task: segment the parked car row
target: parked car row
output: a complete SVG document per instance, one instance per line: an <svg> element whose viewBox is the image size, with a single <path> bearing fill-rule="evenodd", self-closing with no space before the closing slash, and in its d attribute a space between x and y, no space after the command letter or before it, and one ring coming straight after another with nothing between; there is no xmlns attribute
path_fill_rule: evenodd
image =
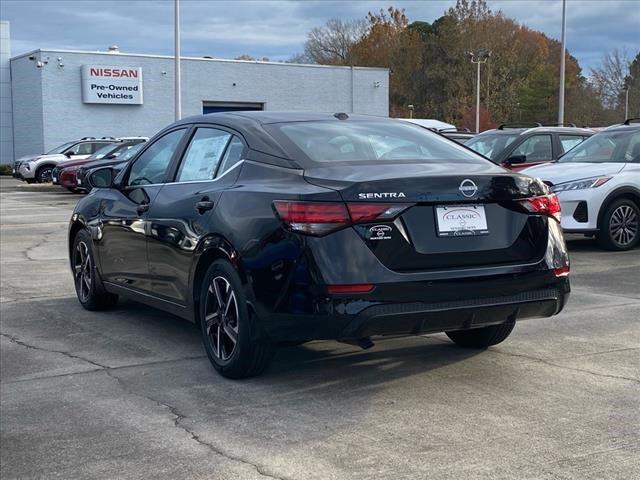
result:
<svg viewBox="0 0 640 480"><path fill-rule="evenodd" d="M124 141L129 141L144 140L144 137L128 137L124 138L104 137L99 138L91 137L83 137L83 138L65 143L44 154L23 156L14 162L12 172L13 176L29 183L44 183L51 182L54 169L58 164L68 161L78 161L87 159L102 149L116 143L120 143Z"/></svg>
<svg viewBox="0 0 640 480"><path fill-rule="evenodd" d="M115 160L119 162L124 154L136 146L147 141L147 137L129 137L119 139L102 147L92 155L84 159L76 160L70 160L58 163L52 172L52 180L53 184L60 185L74 192L87 191L87 185L79 176L82 167L94 167L99 160Z"/></svg>

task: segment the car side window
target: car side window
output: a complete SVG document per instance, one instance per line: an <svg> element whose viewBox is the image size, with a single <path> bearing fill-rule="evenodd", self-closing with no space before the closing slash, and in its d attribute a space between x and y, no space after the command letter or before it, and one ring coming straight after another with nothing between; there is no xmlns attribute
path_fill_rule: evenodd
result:
<svg viewBox="0 0 640 480"><path fill-rule="evenodd" d="M205 127L201 127L197 129L190 142L179 169L176 179L177 182L195 181L202 180L209 180L213 179L216 170L228 142L232 135L225 131L217 129Z"/></svg>
<svg viewBox="0 0 640 480"><path fill-rule="evenodd" d="M89 148L90 150L90 154L92 154L96 152L98 150L108 145L110 145L110 143L101 142L97 142L95 143L91 143Z"/></svg>
<svg viewBox="0 0 640 480"><path fill-rule="evenodd" d="M244 144L237 136L233 136L227 148L219 168L217 176L221 176L239 162L241 161L242 157L242 153L244 149Z"/></svg>
<svg viewBox="0 0 640 480"><path fill-rule="evenodd" d="M94 150L92 148L94 144L87 142L86 142L78 144L74 149L75 151L74 155L88 155L92 154Z"/></svg>
<svg viewBox="0 0 640 480"><path fill-rule="evenodd" d="M582 142L585 138L585 137L573 135L559 135L560 142L562 146L563 152L567 152Z"/></svg>
<svg viewBox="0 0 640 480"><path fill-rule="evenodd" d="M512 152L511 156L523 155L526 156L526 162L543 161L552 159L552 146L551 135L534 135L526 140Z"/></svg>
<svg viewBox="0 0 640 480"><path fill-rule="evenodd" d="M129 175L127 184L131 186L162 183L171 160L185 132L185 129L179 129L166 134L158 139L145 150L135 161L132 165Z"/></svg>

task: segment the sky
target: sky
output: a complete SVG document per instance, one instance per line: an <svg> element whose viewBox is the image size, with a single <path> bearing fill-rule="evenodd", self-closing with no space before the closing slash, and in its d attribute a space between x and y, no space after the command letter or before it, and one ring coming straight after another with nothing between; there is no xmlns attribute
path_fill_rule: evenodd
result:
<svg viewBox="0 0 640 480"><path fill-rule="evenodd" d="M377 11L390 5L405 9L410 21L419 20L431 22L441 16L447 8L455 4L455 0L405 1L240 1L181 0L182 56L211 56L217 58L233 58L242 54L248 54L258 58L267 57L272 60L285 60L302 51L307 32L331 18L351 19L365 17L368 11ZM109 45L117 44L122 52L173 55L173 0L34 1L30 0L1 0L0 19L10 21L12 56L39 48L106 51ZM577 58L585 73L599 65L604 54L616 48L626 51L629 56L634 56L640 49L640 0L567 0L567 49ZM487 0L492 11L501 10L508 16L553 38L560 39L562 0Z"/></svg>

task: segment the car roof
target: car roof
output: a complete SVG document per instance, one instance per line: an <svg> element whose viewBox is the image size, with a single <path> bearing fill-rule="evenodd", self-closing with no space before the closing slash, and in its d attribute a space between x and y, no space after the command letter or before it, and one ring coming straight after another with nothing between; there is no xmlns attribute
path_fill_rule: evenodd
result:
<svg viewBox="0 0 640 480"><path fill-rule="evenodd" d="M173 124L165 130L174 128L181 125L204 124L220 125L235 130L244 136L250 148L257 151L289 160L293 160L284 148L262 127L269 124L293 122L324 121L349 121L357 120L380 121L397 121L388 117L384 117L345 113L326 113L295 111L240 111L238 112L219 112L188 117Z"/></svg>
<svg viewBox="0 0 640 480"><path fill-rule="evenodd" d="M552 132L563 133L578 134L582 135L585 134L592 135L596 133L595 131L588 128L572 127L546 126L541 126L537 127L528 127L512 128L494 129L483 132L479 135L489 134L487 133L511 135L516 134L521 135L529 133L554 133Z"/></svg>
<svg viewBox="0 0 640 480"><path fill-rule="evenodd" d="M612 125L600 131L623 131L636 130L640 129L640 119L629 119L623 123L619 124Z"/></svg>

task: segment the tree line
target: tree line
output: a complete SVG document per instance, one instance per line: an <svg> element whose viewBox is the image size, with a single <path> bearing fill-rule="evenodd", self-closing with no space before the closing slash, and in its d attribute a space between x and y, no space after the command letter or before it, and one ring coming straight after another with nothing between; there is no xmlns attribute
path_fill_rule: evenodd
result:
<svg viewBox="0 0 640 480"><path fill-rule="evenodd" d="M457 0L457 4L432 23L408 20L404 10L390 7L386 11L370 12L362 19L347 20L333 19L309 32L303 53L294 57L290 61L334 65L387 67L390 71L390 116L409 117L408 105L413 105L415 118L435 118L473 129L475 116L475 66L470 61L469 54L481 48L492 51L491 56L481 68L481 129L490 128L501 122L537 122L550 123L557 121L560 57L561 43L506 16L500 11L494 12L489 9L485 0ZM631 61L624 52L616 50L604 56L601 66L592 69L589 76L584 75L577 59L566 52L565 101L565 120L579 125L602 126L621 121L624 117L625 95L629 90L629 117L640 117L640 51Z"/></svg>

